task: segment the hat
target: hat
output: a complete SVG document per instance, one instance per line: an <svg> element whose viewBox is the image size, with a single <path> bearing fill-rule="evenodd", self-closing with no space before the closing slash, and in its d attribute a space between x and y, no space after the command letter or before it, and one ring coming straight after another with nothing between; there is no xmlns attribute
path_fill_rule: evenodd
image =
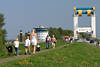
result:
<svg viewBox="0 0 100 67"><path fill-rule="evenodd" d="M16 38L16 41L18 41L18 38Z"/></svg>

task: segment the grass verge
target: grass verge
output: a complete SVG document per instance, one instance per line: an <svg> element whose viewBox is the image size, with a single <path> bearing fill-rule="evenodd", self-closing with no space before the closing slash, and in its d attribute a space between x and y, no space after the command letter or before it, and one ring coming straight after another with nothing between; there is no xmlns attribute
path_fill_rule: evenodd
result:
<svg viewBox="0 0 100 67"><path fill-rule="evenodd" d="M78 43L76 42L72 44L67 47L62 48L53 50L51 51L39 54L38 54L34 56L27 57L23 59L19 59L15 61L13 61L6 63L2 64L0 67L100 67L100 48L99 48L85 44L86 43Z"/></svg>

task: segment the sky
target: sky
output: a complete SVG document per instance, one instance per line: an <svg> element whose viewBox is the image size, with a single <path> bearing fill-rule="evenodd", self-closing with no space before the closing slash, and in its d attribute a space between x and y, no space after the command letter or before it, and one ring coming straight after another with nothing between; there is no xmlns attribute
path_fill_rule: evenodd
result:
<svg viewBox="0 0 100 67"><path fill-rule="evenodd" d="M42 25L48 28L49 27L62 27L64 29L68 29L73 30L73 17L74 9L73 11L74 6L79 7L90 7L95 6L96 8L96 25L97 31L96 29L97 35L97 37L100 37L100 29L99 31L100 26L98 25L100 25L99 20L100 22L99 16L100 18L100 7L99 9L100 3L99 5L100 1L100 0L0 0L0 13L4 14L5 20L6 25L4 27L7 31L7 39L15 39L19 33L20 30L23 30L24 33L30 31L31 31L32 28L37 27L40 25ZM91 17L88 17L85 15L79 18L79 26L90 26Z"/></svg>

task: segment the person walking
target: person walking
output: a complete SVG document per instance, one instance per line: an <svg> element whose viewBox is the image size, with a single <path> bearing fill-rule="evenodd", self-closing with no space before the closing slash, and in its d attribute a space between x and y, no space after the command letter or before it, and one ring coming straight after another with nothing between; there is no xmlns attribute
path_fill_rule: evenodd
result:
<svg viewBox="0 0 100 67"><path fill-rule="evenodd" d="M33 28L31 35L31 39L33 50L33 55L35 55L36 49L37 42L38 43L39 43L37 34L36 34L34 29Z"/></svg>
<svg viewBox="0 0 100 67"><path fill-rule="evenodd" d="M69 39L70 41L69 37L70 36L65 36L65 41L69 43Z"/></svg>
<svg viewBox="0 0 100 67"><path fill-rule="evenodd" d="M52 45L52 47L55 48L55 45L57 41L54 35L53 34L51 39Z"/></svg>
<svg viewBox="0 0 100 67"><path fill-rule="evenodd" d="M13 52L13 47L11 45L6 47L8 51L8 56L10 56Z"/></svg>
<svg viewBox="0 0 100 67"><path fill-rule="evenodd" d="M15 56L19 55L18 54L19 42L17 37L16 40L14 42L15 52Z"/></svg>
<svg viewBox="0 0 100 67"><path fill-rule="evenodd" d="M99 40L96 44L97 47L99 47L99 43L100 45Z"/></svg>
<svg viewBox="0 0 100 67"><path fill-rule="evenodd" d="M73 41L73 39L71 35L69 41L71 44Z"/></svg>
<svg viewBox="0 0 100 67"><path fill-rule="evenodd" d="M29 36L27 36L27 39L25 41L25 46L24 44L25 48L25 54L26 56L29 49L29 55L31 55L30 44Z"/></svg>
<svg viewBox="0 0 100 67"><path fill-rule="evenodd" d="M46 48L49 49L50 41L51 41L51 37L48 35L47 34L46 41Z"/></svg>

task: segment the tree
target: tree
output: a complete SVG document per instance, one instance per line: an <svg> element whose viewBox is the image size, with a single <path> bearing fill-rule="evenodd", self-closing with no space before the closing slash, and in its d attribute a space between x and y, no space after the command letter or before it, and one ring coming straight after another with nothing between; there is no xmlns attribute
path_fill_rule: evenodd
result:
<svg viewBox="0 0 100 67"><path fill-rule="evenodd" d="M56 38L58 39L62 39L65 35L69 36L73 36L73 31L71 30L65 30L60 27L58 28L53 28L51 27L47 30L49 30L49 34L50 36L55 35Z"/></svg>
<svg viewBox="0 0 100 67"><path fill-rule="evenodd" d="M85 33L79 33L80 38L91 38L91 34Z"/></svg>
<svg viewBox="0 0 100 67"><path fill-rule="evenodd" d="M62 28L60 27L59 26L58 30L60 34L60 35L64 35L63 32L64 32Z"/></svg>
<svg viewBox="0 0 100 67"><path fill-rule="evenodd" d="M47 29L49 30L49 34L50 36L55 35L56 38L59 39L60 34L56 28L49 27L51 28Z"/></svg>
<svg viewBox="0 0 100 67"><path fill-rule="evenodd" d="M4 15L2 14L0 14L0 50L2 50L4 46L3 44L5 43L6 39L5 40L6 35L6 31L7 30L3 29L4 24L5 26L4 19Z"/></svg>
<svg viewBox="0 0 100 67"><path fill-rule="evenodd" d="M63 33L65 37L65 35L69 36L73 36L73 31L71 30L64 30Z"/></svg>

